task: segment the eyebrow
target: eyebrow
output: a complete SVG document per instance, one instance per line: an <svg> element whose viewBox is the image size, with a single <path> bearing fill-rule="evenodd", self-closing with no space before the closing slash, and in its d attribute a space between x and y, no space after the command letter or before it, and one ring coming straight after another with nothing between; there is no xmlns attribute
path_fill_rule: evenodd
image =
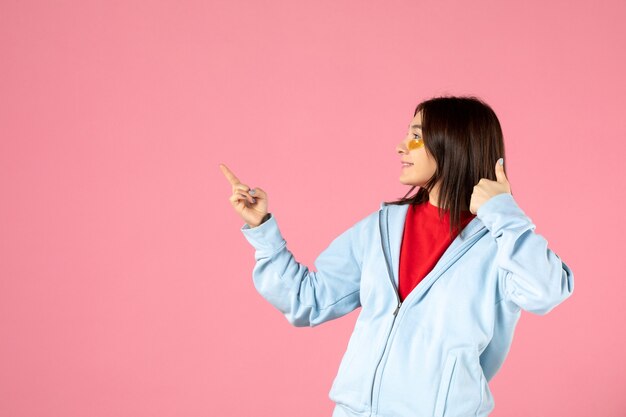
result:
<svg viewBox="0 0 626 417"><path fill-rule="evenodd" d="M417 128L421 129L422 127L422 125L416 124L409 127L413 128Z"/></svg>

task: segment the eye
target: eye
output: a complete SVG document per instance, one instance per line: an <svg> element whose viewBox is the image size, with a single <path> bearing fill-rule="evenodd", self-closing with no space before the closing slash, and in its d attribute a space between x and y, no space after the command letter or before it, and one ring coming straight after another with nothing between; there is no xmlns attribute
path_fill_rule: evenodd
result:
<svg viewBox="0 0 626 417"><path fill-rule="evenodd" d="M409 150L417 149L422 147L424 146L424 142L423 139L419 138L414 138L416 139L412 139L409 141L407 146Z"/></svg>
<svg viewBox="0 0 626 417"><path fill-rule="evenodd" d="M419 134L415 133L411 134L414 136L414 139L418 139L420 138Z"/></svg>

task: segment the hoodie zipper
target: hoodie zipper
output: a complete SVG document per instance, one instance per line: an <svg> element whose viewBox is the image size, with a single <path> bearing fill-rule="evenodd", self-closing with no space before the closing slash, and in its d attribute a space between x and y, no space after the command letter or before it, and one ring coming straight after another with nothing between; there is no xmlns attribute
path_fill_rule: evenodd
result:
<svg viewBox="0 0 626 417"><path fill-rule="evenodd" d="M382 216L379 216L379 227L381 238L381 246L387 269L389 279L394 290L397 302L397 306L393 313L394 317L396 316L402 304L402 302L400 298L398 289L395 283L393 276L393 272L392 268L391 263L387 257L387 254L383 240L386 236L387 248L390 248L390 239L388 231L388 215L389 209L385 210L385 215L387 218L385 223L387 230L383 231Z"/></svg>
<svg viewBox="0 0 626 417"><path fill-rule="evenodd" d="M396 297L397 305L392 315L396 316L402 304L402 302L399 295L399 291L396 285L393 277L393 273L391 263L387 256L383 242L383 231L381 219L379 219L379 226L381 237L381 245L388 272L388 275ZM389 234L387 228L386 235L387 243L387 247L390 248ZM387 219L386 223L388 229L388 208L385 212Z"/></svg>
<svg viewBox="0 0 626 417"><path fill-rule="evenodd" d="M393 273L392 269L391 264L387 256L383 246L383 253L386 263L389 278L392 285L397 302L397 305L393 313L394 317L394 321L402 304L402 302L399 295L399 291L396 285L393 277ZM387 233L387 247L390 248L389 233ZM381 244L382 247L382 241Z"/></svg>

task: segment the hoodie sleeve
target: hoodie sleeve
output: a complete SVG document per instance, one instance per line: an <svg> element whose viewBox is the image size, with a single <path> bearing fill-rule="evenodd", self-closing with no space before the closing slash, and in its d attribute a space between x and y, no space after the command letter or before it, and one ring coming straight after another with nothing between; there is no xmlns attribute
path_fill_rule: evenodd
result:
<svg viewBox="0 0 626 417"><path fill-rule="evenodd" d="M245 223L241 230L247 240L255 249L255 257L256 263L253 269L253 279L255 287L262 296L284 314L288 321L295 326L314 326L347 314L360 306L361 252L359 239L357 238L359 222L336 238L329 245L317 258L314 264L318 271L310 271L308 267L297 262L287 247L273 214L267 220L257 227L251 228Z"/></svg>
<svg viewBox="0 0 626 417"><path fill-rule="evenodd" d="M510 193L503 193L492 197L480 206L476 215L486 226L496 240L498 248L496 258L499 269L500 283L504 299L515 304L525 310L540 315L546 314L572 294L574 287L574 277L570 268L548 246L547 240L535 232L536 227L520 208Z"/></svg>

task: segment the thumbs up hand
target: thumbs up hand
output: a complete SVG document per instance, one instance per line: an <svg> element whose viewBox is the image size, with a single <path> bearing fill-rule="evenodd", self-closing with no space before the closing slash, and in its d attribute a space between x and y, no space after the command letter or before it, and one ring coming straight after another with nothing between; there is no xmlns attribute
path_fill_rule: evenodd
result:
<svg viewBox="0 0 626 417"><path fill-rule="evenodd" d="M502 193L511 193L511 188L504 171L503 162L503 158L500 158L496 163L495 167L496 181L488 180L490 179L483 178L474 186L470 201L470 210L472 214L476 214L480 206L492 197ZM500 163L502 160L502 166Z"/></svg>

